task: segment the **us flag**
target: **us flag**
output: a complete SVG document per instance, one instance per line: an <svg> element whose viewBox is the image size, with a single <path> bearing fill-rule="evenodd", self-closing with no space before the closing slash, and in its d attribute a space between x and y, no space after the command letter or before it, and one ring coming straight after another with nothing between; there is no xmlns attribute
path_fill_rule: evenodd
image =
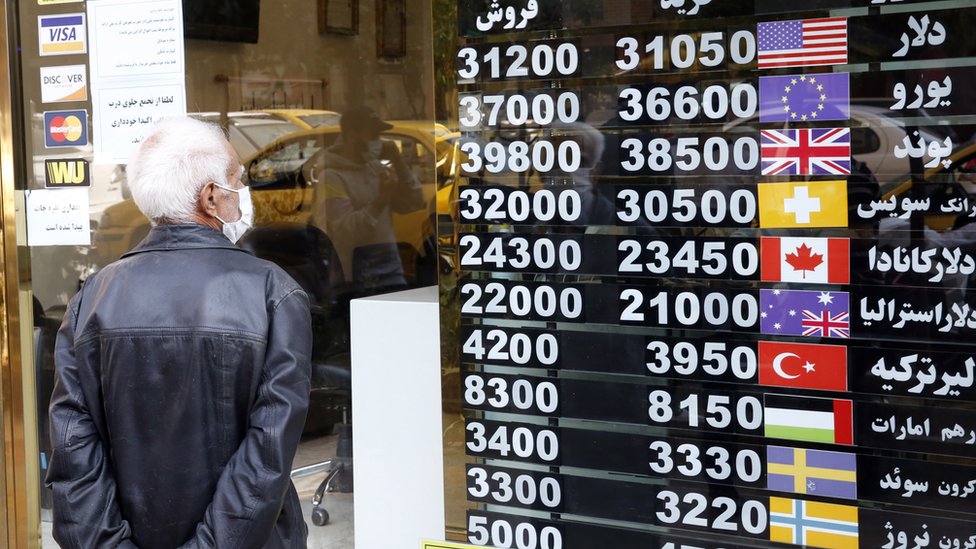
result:
<svg viewBox="0 0 976 549"><path fill-rule="evenodd" d="M846 175L851 173L850 128L827 128L823 129L761 130L761 149L762 175Z"/></svg>
<svg viewBox="0 0 976 549"><path fill-rule="evenodd" d="M847 19L843 17L758 23L758 35L758 69L770 68L843 64L847 64Z"/></svg>

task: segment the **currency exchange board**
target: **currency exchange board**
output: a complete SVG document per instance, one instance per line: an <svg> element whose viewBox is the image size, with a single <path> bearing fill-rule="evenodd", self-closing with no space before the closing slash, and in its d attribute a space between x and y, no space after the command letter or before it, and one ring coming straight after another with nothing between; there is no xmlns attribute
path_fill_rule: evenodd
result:
<svg viewBox="0 0 976 549"><path fill-rule="evenodd" d="M457 169L454 223L440 234L453 246L450 312L461 319L455 336L464 416L466 538L473 545L522 549L790 547L908 549L976 549L976 144L976 2L969 0L461 0L457 5L455 158Z"/></svg>

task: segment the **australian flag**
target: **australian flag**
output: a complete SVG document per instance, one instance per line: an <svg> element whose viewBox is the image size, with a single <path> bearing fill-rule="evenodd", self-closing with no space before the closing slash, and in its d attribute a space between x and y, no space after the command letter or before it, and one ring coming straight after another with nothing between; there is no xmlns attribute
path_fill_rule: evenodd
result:
<svg viewBox="0 0 976 549"><path fill-rule="evenodd" d="M843 292L785 290L770 290L764 289L760 291L760 328L762 334L817 337L850 338L849 293Z"/></svg>
<svg viewBox="0 0 976 549"><path fill-rule="evenodd" d="M762 175L846 175L851 173L851 149L849 128L826 128L822 129L761 130L761 147Z"/></svg>

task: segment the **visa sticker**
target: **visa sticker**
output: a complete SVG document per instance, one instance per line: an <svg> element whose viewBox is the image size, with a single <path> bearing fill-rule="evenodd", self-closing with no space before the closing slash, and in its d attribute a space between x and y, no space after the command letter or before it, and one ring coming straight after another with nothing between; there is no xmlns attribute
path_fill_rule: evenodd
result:
<svg viewBox="0 0 976 549"><path fill-rule="evenodd" d="M45 56L83 54L87 53L87 38L84 12L71 14L46 15L38 16L38 28L39 56Z"/></svg>

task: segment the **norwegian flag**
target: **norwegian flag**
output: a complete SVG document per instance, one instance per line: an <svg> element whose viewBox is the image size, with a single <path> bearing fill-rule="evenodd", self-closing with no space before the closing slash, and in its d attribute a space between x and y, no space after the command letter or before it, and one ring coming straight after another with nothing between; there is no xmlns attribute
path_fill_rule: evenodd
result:
<svg viewBox="0 0 976 549"><path fill-rule="evenodd" d="M762 175L846 175L851 173L850 128L825 128L821 129L761 130L761 147Z"/></svg>
<svg viewBox="0 0 976 549"><path fill-rule="evenodd" d="M849 338L849 313L845 311L831 315L829 311L821 310L818 314L806 309L802 311L803 317L801 323L804 330L802 336L811 336L845 338Z"/></svg>

